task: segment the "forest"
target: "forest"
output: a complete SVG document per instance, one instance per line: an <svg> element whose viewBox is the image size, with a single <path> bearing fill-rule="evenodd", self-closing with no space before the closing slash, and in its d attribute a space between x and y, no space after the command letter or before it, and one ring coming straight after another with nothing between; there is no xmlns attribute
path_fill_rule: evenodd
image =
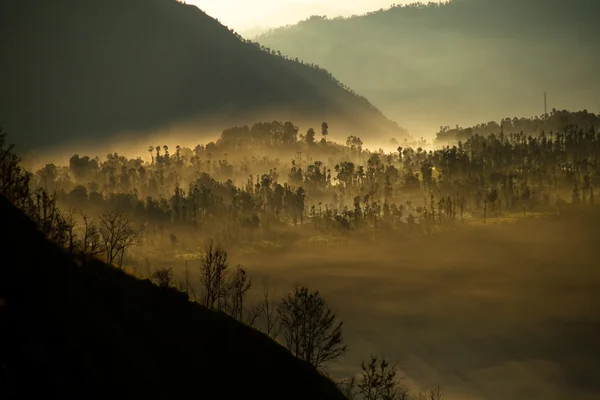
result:
<svg viewBox="0 0 600 400"><path fill-rule="evenodd" d="M172 149L165 145L148 146L145 158L127 159L114 152L101 159L95 155L73 155L67 165L46 164L31 176L32 191L51 194L36 200L35 204L55 203L60 209L72 211L69 218L78 219L84 210L89 220L118 210L134 223L140 240L152 247L160 243L178 252L193 251L186 240L196 243L212 238L229 247L260 243L299 244L308 237L376 239L381 236L431 233L467 223L483 223L510 218L516 215L555 213L565 208L594 206L594 188L598 183L598 118L593 114L565 114L567 118L587 123L586 129L567 122L562 132L542 131L536 136L526 135L518 122L496 135L474 126L475 134L459 132L457 144L426 151L427 142L400 143L394 152L364 150L361 137L349 136L344 144L328 141L329 127L325 121L317 131L311 127L303 135L292 122L275 121L225 129L218 140L190 148L178 146ZM72 242L72 238L63 237L64 244Z"/></svg>
<svg viewBox="0 0 600 400"><path fill-rule="evenodd" d="M183 397L342 400L600 400L600 268L600 208L596 198L600 184L600 99L597 21L600 5L597 0L454 0L432 3L397 4L362 15L332 18L319 15L248 38L196 6L179 0L66 0L0 1L0 260L0 399L62 398L138 398L163 400ZM256 15L243 18L265 20L266 9L256 3ZM234 21L238 8L224 9L223 19Z"/></svg>
<svg viewBox="0 0 600 400"><path fill-rule="evenodd" d="M353 262L379 259L401 247L406 255L398 257L394 263L422 251L421 265L421 273L426 273L427 263L439 263L438 251L459 257L457 247L468 245L469 258L463 259L466 266L478 257L478 250L530 232L524 243L560 230L578 220L597 221L596 189L600 182L600 133L596 114L553 110L551 115L529 119L509 119L453 130L442 128L437 139L453 142L447 145L391 140L392 151L366 149L360 136L350 135L343 144L329 139L336 128L326 122L302 132L293 122L262 122L225 129L217 140L188 147L153 144L140 147L139 157L129 159L116 153L101 157L96 154L74 154L66 165L46 164L31 172L22 168L5 132L0 135L0 193L25 213L45 236L82 265L97 258L135 277L182 292L193 301L259 329L323 373L333 375L348 398L367 399L407 399L410 395L429 400L465 395L471 388L454 384L446 377L427 375L408 383L383 346L378 351L360 355L363 361L358 375L345 363L335 370L352 345L334 308L343 308L346 321L354 315L336 293L342 290L323 273L341 268L339 274L358 272ZM581 291L581 296L597 285L597 274L588 268L594 248L588 246L578 254L584 259L581 273L592 286ZM556 257L546 267L553 278L566 272ZM567 389L597 394L598 386L588 381ZM491 258L466 276L479 276L491 263ZM443 271L444 280L454 279L461 269ZM317 321L314 329L305 327L309 317ZM443 383L451 388L422 389ZM405 279L412 280L416 272L405 271ZM487 388L482 392L492 400L493 389ZM569 373L580 372L580 365L573 364ZM430 243L438 250L418 250ZM329 307L327 287L336 307ZM519 276L519 285L534 278ZM529 266L522 264L521 273L529 273ZM303 259L304 267L291 268ZM530 257L537 251L532 241ZM576 243L582 247L590 236Z"/></svg>

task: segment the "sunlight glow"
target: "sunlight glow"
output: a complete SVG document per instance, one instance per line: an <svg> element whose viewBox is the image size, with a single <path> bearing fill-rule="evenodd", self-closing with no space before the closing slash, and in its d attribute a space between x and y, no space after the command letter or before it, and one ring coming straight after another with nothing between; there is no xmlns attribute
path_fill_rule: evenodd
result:
<svg viewBox="0 0 600 400"><path fill-rule="evenodd" d="M187 4L193 4L231 28L241 31L260 27L265 28L277 27L288 24L293 24L314 15L325 15L329 17L344 16L350 16L354 14L362 14L383 8L387 8L394 4L406 4L416 2L412 0L395 1L391 0L257 0L253 1L241 0L189 0Z"/></svg>

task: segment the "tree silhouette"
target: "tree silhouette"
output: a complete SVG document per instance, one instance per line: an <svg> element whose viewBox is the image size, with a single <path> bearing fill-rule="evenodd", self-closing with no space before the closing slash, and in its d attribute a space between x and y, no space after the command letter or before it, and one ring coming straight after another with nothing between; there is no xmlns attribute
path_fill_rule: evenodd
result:
<svg viewBox="0 0 600 400"><path fill-rule="evenodd" d="M173 271L172 268L161 268L156 271L152 274L152 278L156 281L159 287L164 288L169 288L172 282Z"/></svg>
<svg viewBox="0 0 600 400"><path fill-rule="evenodd" d="M275 289L271 290L269 283L268 277L263 278L263 295L261 304L262 308L262 313L264 321L263 328L264 326L264 331L270 338L276 339L279 335L281 327L280 322L280 317L278 313L276 300L275 297Z"/></svg>
<svg viewBox="0 0 600 400"><path fill-rule="evenodd" d="M298 357L308 362L316 368L321 370L346 352L348 347L343 344L342 331L342 322L336 322L336 315L331 311L318 291L312 291L301 285L296 285L293 290L281 302L278 309L281 320L281 333L289 350Z"/></svg>
<svg viewBox="0 0 600 400"><path fill-rule="evenodd" d="M321 131L323 138L323 139L326 143L327 140L327 137L329 133L329 127L326 121L321 124Z"/></svg>
<svg viewBox="0 0 600 400"><path fill-rule="evenodd" d="M126 250L135 244L136 234L132 227L131 221L127 218L118 210L114 211L102 213L99 219L99 230L102 240L107 263L112 264L118 261L118 265L121 269Z"/></svg>
<svg viewBox="0 0 600 400"><path fill-rule="evenodd" d="M203 295L202 304L210 309L223 310L226 304L226 298L228 291L227 273L228 263L228 257L227 252L223 250L219 245L215 246L212 240L207 245L201 263L200 271L201 277L201 282L205 290Z"/></svg>
<svg viewBox="0 0 600 400"><path fill-rule="evenodd" d="M397 370L396 365L389 364L385 358L380 358L371 356L369 363L362 362L361 367L361 373L357 383L358 392L364 400L409 400L408 388L400 383L400 379L397 378Z"/></svg>
<svg viewBox="0 0 600 400"><path fill-rule="evenodd" d="M19 208L25 208L30 199L31 192L30 187L31 174L25 170L20 166L21 158L14 153L14 145L7 144L7 134L4 130L2 125L0 125L0 194L4 196Z"/></svg>

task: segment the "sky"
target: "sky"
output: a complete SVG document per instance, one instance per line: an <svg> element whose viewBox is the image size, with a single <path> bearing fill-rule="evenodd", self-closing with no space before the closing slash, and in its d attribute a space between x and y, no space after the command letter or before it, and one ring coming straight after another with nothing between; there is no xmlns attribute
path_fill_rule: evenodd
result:
<svg viewBox="0 0 600 400"><path fill-rule="evenodd" d="M349 16L353 14L363 14L367 12L383 8L387 8L392 4L413 3L417 0L277 0L187 0L186 3L195 5L213 17L219 19L223 24L240 32L257 28L267 28L276 27L288 24L292 24L305 19L313 15L326 15L330 17L341 16Z"/></svg>

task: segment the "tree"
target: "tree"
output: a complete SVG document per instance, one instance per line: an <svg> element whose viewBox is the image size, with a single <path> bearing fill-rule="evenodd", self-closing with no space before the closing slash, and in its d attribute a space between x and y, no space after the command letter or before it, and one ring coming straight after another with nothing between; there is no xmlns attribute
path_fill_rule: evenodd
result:
<svg viewBox="0 0 600 400"><path fill-rule="evenodd" d="M446 398L444 394L441 391L440 387L439 386L433 389L429 389L427 388L419 390L419 394L417 400L445 400Z"/></svg>
<svg viewBox="0 0 600 400"><path fill-rule="evenodd" d="M244 314L244 305L247 293L250 289L252 285L251 280L246 270L239 265L238 265L235 272L228 283L227 282L228 293L226 301L228 313L233 317L241 321L243 320ZM254 321L250 321L251 325Z"/></svg>
<svg viewBox="0 0 600 400"><path fill-rule="evenodd" d="M305 138L306 143L309 145L313 145L315 142L315 131L313 128L309 128L307 131Z"/></svg>
<svg viewBox="0 0 600 400"><path fill-rule="evenodd" d="M228 254L219 245L215 246L212 239L206 247L204 255L201 261L201 281L205 289L202 302L207 308L211 309L222 310L225 305L226 296L228 291L227 282Z"/></svg>
<svg viewBox="0 0 600 400"><path fill-rule="evenodd" d="M148 149L149 154L150 152L151 158L151 164L154 164L154 156L153 154L154 150L154 146L152 146L150 145Z"/></svg>
<svg viewBox="0 0 600 400"><path fill-rule="evenodd" d="M408 389L405 385L400 384L400 379L397 378L397 369L395 364L389 364L385 358L380 358L371 356L370 361L366 364L364 360L361 364L361 374L357 384L358 391L364 400L406 400L409 398Z"/></svg>
<svg viewBox="0 0 600 400"><path fill-rule="evenodd" d="M492 189L487 193L486 198L487 202L491 203L492 207L492 212L494 212L496 207L496 202L497 202L499 198L499 194L497 189Z"/></svg>
<svg viewBox="0 0 600 400"><path fill-rule="evenodd" d="M342 393L348 400L355 400L358 394L357 385L357 380L356 376L352 376L352 377L338 381L336 383L339 389Z"/></svg>
<svg viewBox="0 0 600 400"><path fill-rule="evenodd" d="M296 285L293 291L286 296L279 305L278 310L281 320L281 333L284 338L286 347L297 357L306 361L318 369L324 369L326 365L344 354L347 350L347 346L343 344L342 333L342 321L336 323L336 315L331 311L318 291L312 291L301 285Z"/></svg>
<svg viewBox="0 0 600 400"><path fill-rule="evenodd" d="M161 268L156 271L152 274L152 278L158 283L159 287L163 288L167 288L171 286L173 272L172 268Z"/></svg>
<svg viewBox="0 0 600 400"><path fill-rule="evenodd" d="M261 303L262 313L264 317L264 332L274 340L278 337L280 330L280 317L278 313L275 297L275 290L270 290L268 277L263 278L263 298Z"/></svg>
<svg viewBox="0 0 600 400"><path fill-rule="evenodd" d="M249 325L253 325L256 320L262 313L262 304L250 310L245 309L246 296L252 285L251 280L246 270L239 265L233 273L230 273L228 269L228 253L224 250L219 245L215 246L213 241L209 241L206 247L204 255L201 261L201 268L200 272L202 284L205 290L201 302L209 309L222 311L241 321L245 322Z"/></svg>
<svg viewBox="0 0 600 400"><path fill-rule="evenodd" d="M101 239L100 232L98 228L94 219L90 219L86 214L82 214L83 224L80 228L80 232L79 236L81 237L80 246L80 250L83 255L88 255L94 257L100 254L103 250L101 246Z"/></svg>
<svg viewBox="0 0 600 400"><path fill-rule="evenodd" d="M136 233L131 226L131 221L127 218L118 210L111 212L106 212L101 215L99 221L99 229L102 239L106 256L106 261L111 264L118 260L118 267L122 268L123 258L126 250L135 244Z"/></svg>
<svg viewBox="0 0 600 400"><path fill-rule="evenodd" d="M327 122L323 122L321 125L321 131L323 138L323 139L326 143L327 140L327 137L329 132L328 131L329 128Z"/></svg>
<svg viewBox="0 0 600 400"><path fill-rule="evenodd" d="M15 146L7 143L6 139L7 135L3 130L3 126L0 124L0 193L16 206L26 212L30 210L26 209L30 202L30 188L31 174L25 170L19 165L21 158L13 152Z"/></svg>

